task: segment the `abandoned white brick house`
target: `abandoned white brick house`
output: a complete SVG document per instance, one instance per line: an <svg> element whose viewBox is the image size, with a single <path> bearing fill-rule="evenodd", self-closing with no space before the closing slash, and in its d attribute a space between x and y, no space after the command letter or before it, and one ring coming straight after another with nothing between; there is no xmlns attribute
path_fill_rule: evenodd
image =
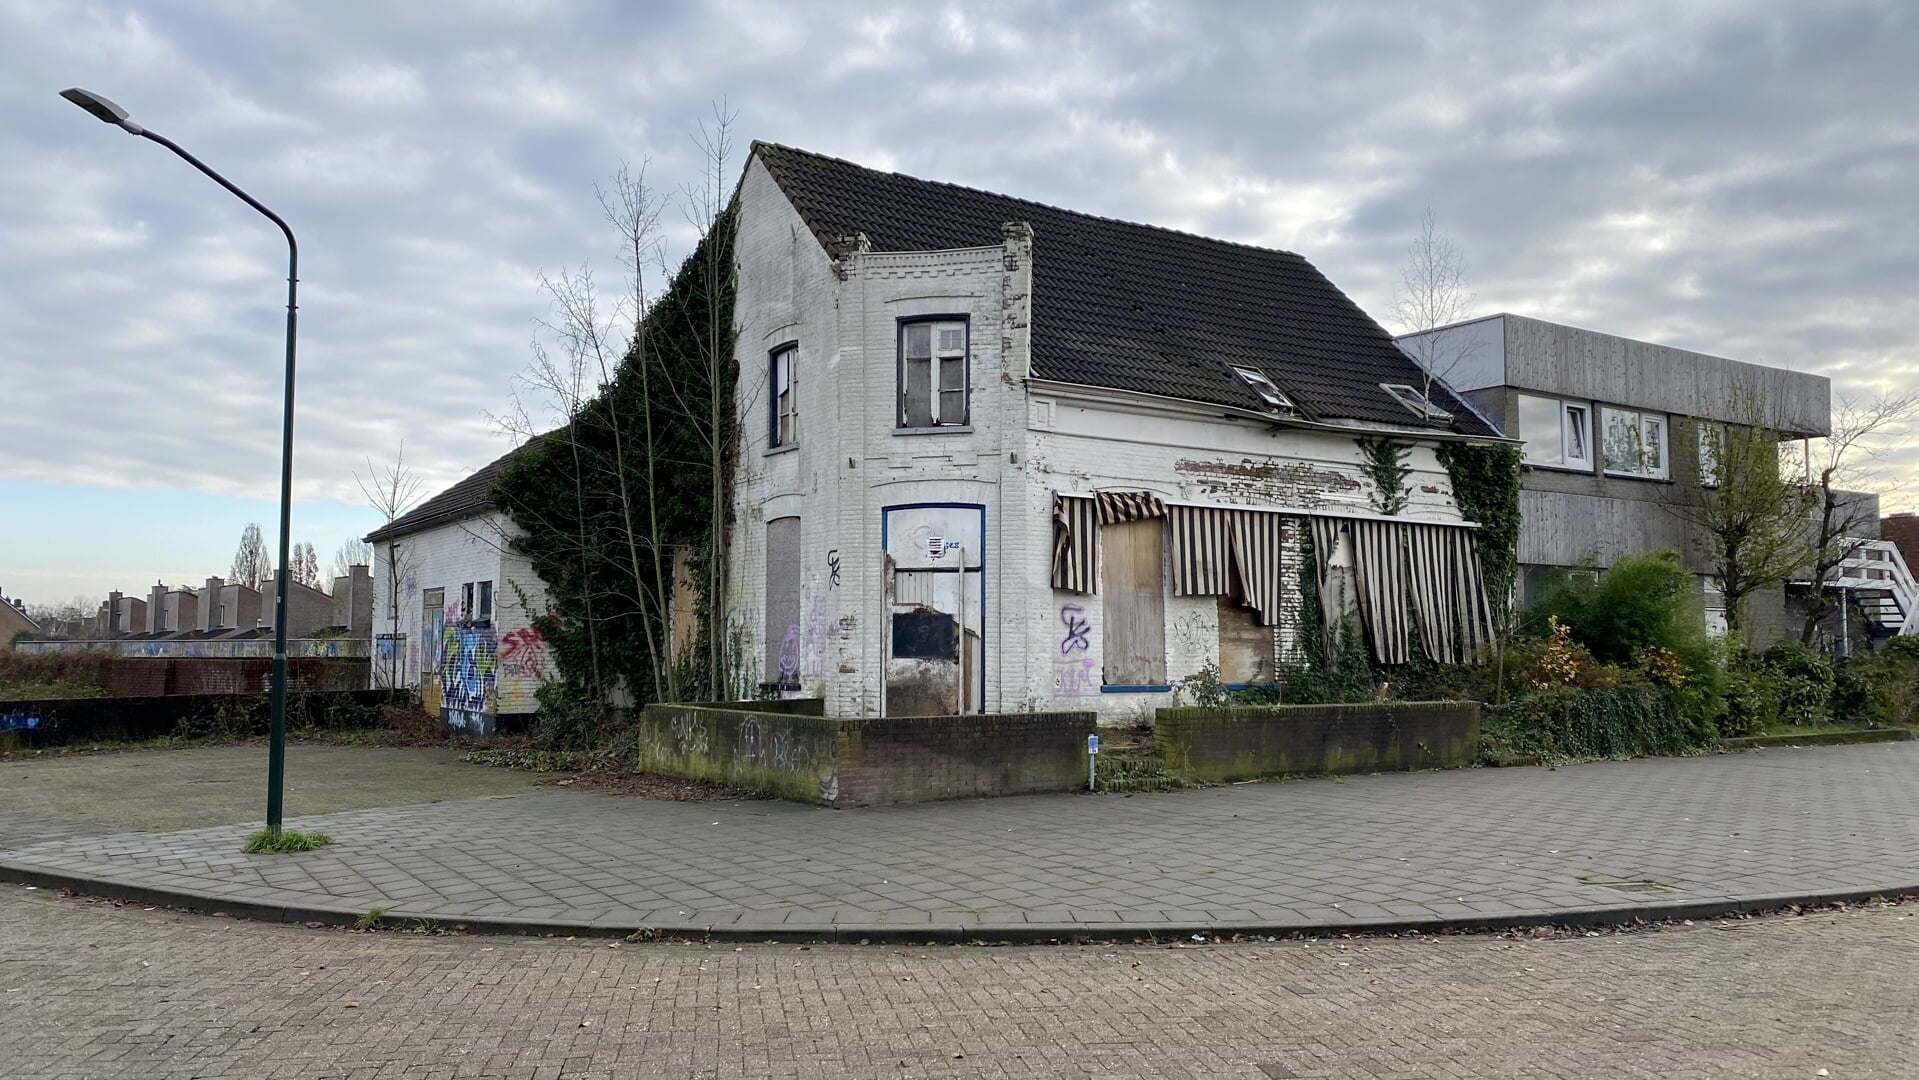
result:
<svg viewBox="0 0 1919 1080"><path fill-rule="evenodd" d="M1170 702L1172 685L1213 662L1229 685L1267 682L1296 637L1308 538L1325 555L1327 607L1353 596L1376 655L1403 657L1412 620L1420 643L1447 659L1468 659L1487 631L1479 564L1434 448L1443 441L1499 439L1488 420L1440 384L1431 388L1389 335L1301 256L1079 214L1005 196L883 172L777 145L755 144L739 187L735 333L745 434L737 485L728 614L771 683L849 717L1091 708L1113 723ZM1411 445L1404 511L1382 517L1360 442L1385 435Z"/></svg>

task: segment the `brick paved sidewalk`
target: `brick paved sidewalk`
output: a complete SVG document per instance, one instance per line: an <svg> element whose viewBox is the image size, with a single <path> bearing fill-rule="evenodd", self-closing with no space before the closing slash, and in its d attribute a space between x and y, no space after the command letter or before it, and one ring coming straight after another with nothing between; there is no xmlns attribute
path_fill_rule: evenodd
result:
<svg viewBox="0 0 1919 1080"><path fill-rule="evenodd" d="M0 852L0 877L295 920L351 918L376 906L393 918L609 932L647 927L673 932L805 937L1039 938L1085 932L1110 934L1586 919L1644 914L1690 914L1816 898L1919 890L1919 743L1893 743L1597 764L1561 769L1472 770L1251 785L1132 797L1063 795L838 812L776 802L673 804L558 791L325 815L289 822L328 833L336 843L317 852L277 857L239 854L248 826L51 839Z"/></svg>

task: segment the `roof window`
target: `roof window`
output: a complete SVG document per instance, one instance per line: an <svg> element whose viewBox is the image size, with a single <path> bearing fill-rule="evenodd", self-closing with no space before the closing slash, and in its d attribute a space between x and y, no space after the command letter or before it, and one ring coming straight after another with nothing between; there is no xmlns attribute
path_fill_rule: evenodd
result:
<svg viewBox="0 0 1919 1080"><path fill-rule="evenodd" d="M1424 420L1445 422L1453 419L1452 413L1437 406L1422 392L1406 384L1392 384L1380 383L1380 387L1415 415Z"/></svg>
<svg viewBox="0 0 1919 1080"><path fill-rule="evenodd" d="M1234 366L1232 370L1237 378L1257 395L1262 402L1272 411L1289 416L1296 415L1297 409L1293 402L1262 372L1256 369Z"/></svg>

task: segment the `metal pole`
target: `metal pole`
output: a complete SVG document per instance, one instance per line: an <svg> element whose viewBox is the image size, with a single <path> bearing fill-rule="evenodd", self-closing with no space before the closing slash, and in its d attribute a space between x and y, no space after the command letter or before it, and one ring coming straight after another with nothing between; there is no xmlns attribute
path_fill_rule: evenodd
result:
<svg viewBox="0 0 1919 1080"><path fill-rule="evenodd" d="M268 828L276 838L282 831L285 753L286 653L288 606L291 495L297 303L297 245L293 232L282 218L171 140L142 127L132 132L166 147L273 222L283 232L289 248L288 293L285 344L285 362L278 557L271 684L271 712L266 815Z"/></svg>

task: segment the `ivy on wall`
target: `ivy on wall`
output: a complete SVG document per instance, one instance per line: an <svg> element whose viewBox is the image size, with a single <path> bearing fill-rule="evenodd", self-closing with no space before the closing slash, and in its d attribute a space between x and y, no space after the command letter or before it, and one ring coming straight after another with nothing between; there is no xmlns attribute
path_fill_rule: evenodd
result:
<svg viewBox="0 0 1919 1080"><path fill-rule="evenodd" d="M1372 502L1381 515L1396 516L1408 506L1411 490L1406 481L1412 470L1407 460L1412 448L1410 444L1395 441L1389 438L1362 438L1356 441L1362 453L1361 471L1373 482Z"/></svg>
<svg viewBox="0 0 1919 1080"><path fill-rule="evenodd" d="M1480 525L1475 535L1475 545L1481 560L1488 597L1492 600L1499 632L1508 630L1508 604L1502 598L1510 598L1518 576L1518 548L1521 520L1519 499L1521 452L1519 446L1503 443L1442 443L1436 450L1436 457L1449 476L1456 506L1463 517Z"/></svg>
<svg viewBox="0 0 1919 1080"><path fill-rule="evenodd" d="M731 475L737 455L736 366L731 346L735 280L729 270L714 288L712 266L733 267L732 210L722 214L650 308L643 329L645 348L630 347L611 380L564 426L525 447L502 472L491 493L495 503L525 534L512 541L546 585L548 609L535 622L561 675L561 688L587 701L603 702L615 686L623 686L637 703L657 700L666 683L665 663L678 664L683 696L709 693L715 675L703 661L712 638L713 598L696 586L701 638L689 654L651 659L670 638L670 600L652 573L655 551L669 567L675 549L692 552L691 579L701 587L711 579L716 514L729 514ZM725 482L715 507L714 474L716 453ZM542 692L542 713L562 703ZM716 397L721 430L711 430ZM644 573L634 573L636 546Z"/></svg>

